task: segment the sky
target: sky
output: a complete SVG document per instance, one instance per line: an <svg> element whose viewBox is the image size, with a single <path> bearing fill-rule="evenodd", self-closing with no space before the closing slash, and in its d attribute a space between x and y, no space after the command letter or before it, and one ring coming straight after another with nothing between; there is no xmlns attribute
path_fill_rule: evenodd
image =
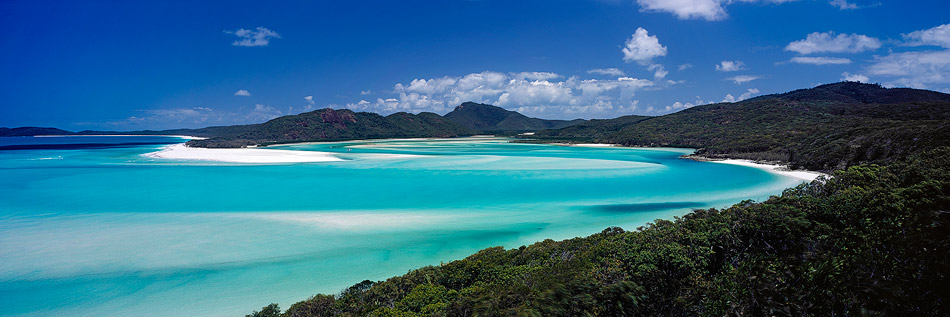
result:
<svg viewBox="0 0 950 317"><path fill-rule="evenodd" d="M550 119L611 118L623 115L660 115L707 103L730 102L845 80L950 92L950 0L635 0L545 1L493 0L471 1L82 1L2 0L0 10L0 126L48 126L74 130L130 130L186 128L262 122L275 117L330 107L388 114L401 111L446 113L465 100L493 104L531 116Z"/></svg>

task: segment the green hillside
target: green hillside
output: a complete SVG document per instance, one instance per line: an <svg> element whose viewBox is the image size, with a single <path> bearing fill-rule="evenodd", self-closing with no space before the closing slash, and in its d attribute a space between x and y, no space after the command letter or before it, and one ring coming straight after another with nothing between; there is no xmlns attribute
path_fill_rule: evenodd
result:
<svg viewBox="0 0 950 317"><path fill-rule="evenodd" d="M55 128L43 127L22 127L12 128L0 127L0 137L32 136L41 135L70 135L74 133L72 132Z"/></svg>
<svg viewBox="0 0 950 317"><path fill-rule="evenodd" d="M727 157L790 162L792 166L818 170L832 170L863 163L887 163L923 150L950 144L950 95L930 91L911 89L887 89L880 86L847 82L826 85L784 94L765 96L737 103L723 103L698 106L675 113L651 118L626 118L591 121L583 125L584 129L576 127L540 131L533 137L550 141L568 140L572 141L612 143L630 146L673 146L698 148L701 155L708 157Z"/></svg>
<svg viewBox="0 0 950 317"><path fill-rule="evenodd" d="M517 112L504 109L496 106L471 102L465 102L458 106L451 112L447 113L444 117L470 129L484 133L495 132L516 132L535 131L543 129L555 129L570 126L584 122L586 121L580 119L572 120L548 120L528 117Z"/></svg>
<svg viewBox="0 0 950 317"><path fill-rule="evenodd" d="M208 135L210 139L189 141L188 146L207 147L238 147L250 145L293 142L388 138L431 137L454 137L474 134L475 132L433 113L421 113L416 115L402 112L384 116L375 113L355 112L348 110L336 110L327 108L310 112L276 118L261 124L239 126L211 127L197 130L199 136Z"/></svg>

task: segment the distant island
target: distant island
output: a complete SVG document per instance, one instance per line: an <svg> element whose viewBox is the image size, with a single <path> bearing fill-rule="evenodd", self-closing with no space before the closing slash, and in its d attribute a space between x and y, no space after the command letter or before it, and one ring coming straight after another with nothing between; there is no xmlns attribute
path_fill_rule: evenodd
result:
<svg viewBox="0 0 950 317"><path fill-rule="evenodd" d="M950 144L950 107L950 95L933 91L904 88L885 88L879 85L850 82L841 82L779 94L762 96L739 102L707 104L656 117L632 115L613 119L575 120L549 120L527 117L517 112L490 105L470 102L463 103L444 116L426 112L415 114L401 112L384 116L374 113L327 109L280 117L259 124L153 131L91 131L71 132L53 128L0 128L0 136L137 134L142 135L186 135L207 138L188 141L188 147L231 148L301 142L364 139L467 136L479 134L498 134L524 138L524 142L563 143L605 143L629 146L656 146L695 148L699 159L733 158L775 162L810 170L831 171L865 163L887 164L921 151ZM529 136L518 136L524 132L535 132Z"/></svg>

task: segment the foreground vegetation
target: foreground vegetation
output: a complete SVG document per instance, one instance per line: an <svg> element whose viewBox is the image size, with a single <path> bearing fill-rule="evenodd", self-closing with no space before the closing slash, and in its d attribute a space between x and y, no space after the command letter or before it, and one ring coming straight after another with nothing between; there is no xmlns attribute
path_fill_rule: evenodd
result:
<svg viewBox="0 0 950 317"><path fill-rule="evenodd" d="M659 220L631 232L614 227L588 237L559 241L547 240L515 249L488 248L460 261L422 268L381 282L363 281L335 295L318 295L293 305L284 313L275 303L248 316L454 316L499 315L573 316L588 315L617 316L652 315L880 315L944 316L950 313L950 193L950 148L942 147L912 156L888 166L862 165L835 172L834 178L801 185L761 203L746 201L723 210L697 210L674 221Z"/></svg>

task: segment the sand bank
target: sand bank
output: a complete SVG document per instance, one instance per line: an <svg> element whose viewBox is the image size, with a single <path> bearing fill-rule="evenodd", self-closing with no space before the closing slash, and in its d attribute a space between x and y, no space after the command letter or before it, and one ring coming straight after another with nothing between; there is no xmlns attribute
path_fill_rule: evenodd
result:
<svg viewBox="0 0 950 317"><path fill-rule="evenodd" d="M255 148L223 149L216 149L188 147L183 144L173 144L165 147L160 151L143 154L143 156L154 158L166 159L189 160L201 160L238 163L293 163L316 162L341 161L343 160L325 152L282 150L278 150Z"/></svg>
<svg viewBox="0 0 950 317"><path fill-rule="evenodd" d="M772 173L800 179L810 182L816 179L820 176L830 176L827 174L813 171L801 170L789 170L787 166L770 164L759 163L749 160L727 159L725 160L710 160L709 162L744 166L762 169Z"/></svg>

